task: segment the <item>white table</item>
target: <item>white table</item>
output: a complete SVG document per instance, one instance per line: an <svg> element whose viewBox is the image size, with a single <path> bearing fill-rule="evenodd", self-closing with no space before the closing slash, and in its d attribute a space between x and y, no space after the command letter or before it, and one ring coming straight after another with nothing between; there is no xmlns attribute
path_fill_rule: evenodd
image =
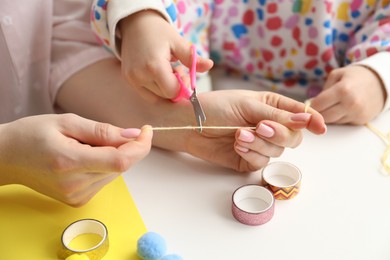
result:
<svg viewBox="0 0 390 260"><path fill-rule="evenodd" d="M231 213L231 197L234 190L241 185L260 182L260 173L240 174L185 155L154 149L148 157L125 173L124 177L147 228L160 234L166 239L169 253L176 253L188 260L216 260L267 259L280 260L284 259L325 260L390 260L390 177L385 177L379 172L380 158L385 150L385 144L365 126L329 126L327 134L323 136L316 136L308 132L304 132L304 140L298 148L286 150L281 157L271 161L287 161L293 163L302 171L303 177L301 191L294 199L287 201L276 201L275 214L271 221L261 226L247 226L236 221ZM372 124L386 133L390 131L390 113L386 113L376 120Z"/></svg>

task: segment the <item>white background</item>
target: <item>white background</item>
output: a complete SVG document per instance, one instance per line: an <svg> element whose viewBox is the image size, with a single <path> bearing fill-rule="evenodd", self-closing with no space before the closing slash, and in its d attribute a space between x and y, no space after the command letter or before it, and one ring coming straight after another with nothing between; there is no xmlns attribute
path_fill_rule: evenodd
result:
<svg viewBox="0 0 390 260"><path fill-rule="evenodd" d="M386 148L385 144L365 126L328 126L328 133L322 137L304 131L304 140L298 148L286 150L282 157L270 161L287 161L296 165L301 171L303 176L301 190L297 197L288 201L276 201L275 214L271 221L261 226L247 226L236 221L231 213L231 195L236 188L244 184L257 183L261 180L260 172L241 174L185 155L154 149L147 158L133 167L123 175L130 191L148 230L157 232L165 238L168 246L168 253L177 253L187 260L195 260L222 259L226 260L251 259L358 260L390 260L390 177L383 176L379 171L381 158ZM384 132L390 132L390 113L386 113L371 123Z"/></svg>

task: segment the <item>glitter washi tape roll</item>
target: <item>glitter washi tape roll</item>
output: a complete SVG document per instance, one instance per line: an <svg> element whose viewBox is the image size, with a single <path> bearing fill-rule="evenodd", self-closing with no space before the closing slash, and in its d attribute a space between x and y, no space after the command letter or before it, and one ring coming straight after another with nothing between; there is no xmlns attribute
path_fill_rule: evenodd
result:
<svg viewBox="0 0 390 260"><path fill-rule="evenodd" d="M266 223L271 220L274 214L274 208L275 200L273 194L269 190L264 187L260 185L253 184L249 184L240 187L235 190L232 196L232 213L236 220L244 224L254 226L261 225Z"/></svg>
<svg viewBox="0 0 390 260"><path fill-rule="evenodd" d="M74 255L83 255L87 256L89 260L99 260L103 258L106 254L109 248L108 231L105 225L101 222L97 220L93 219L81 219L70 224L63 232L61 237L62 247L58 254L61 259L65 259L70 258ZM90 241L84 242L82 247L73 245L72 242L86 235L92 235ZM95 237L98 236L98 239Z"/></svg>
<svg viewBox="0 0 390 260"><path fill-rule="evenodd" d="M299 169L294 165L290 163L286 162L274 162L269 164L262 169L262 181L263 185L271 191L277 200L286 200L294 198L298 194L300 190L302 175Z"/></svg>

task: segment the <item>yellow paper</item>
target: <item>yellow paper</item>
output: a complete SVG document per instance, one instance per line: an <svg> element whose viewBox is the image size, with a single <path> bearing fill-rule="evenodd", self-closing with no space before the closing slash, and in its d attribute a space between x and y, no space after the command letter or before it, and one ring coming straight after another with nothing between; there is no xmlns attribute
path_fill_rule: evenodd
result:
<svg viewBox="0 0 390 260"><path fill-rule="evenodd" d="M62 232L70 223L83 218L91 218L99 220L107 226L110 244L108 252L102 260L131 260L140 259L136 254L137 240L146 232L146 228L122 177L119 177L100 191L94 198L83 207L75 208L63 204L20 185L10 185L0 187L0 259L14 260L21 259L36 259L45 260L58 259L57 253L61 245L60 241Z"/></svg>

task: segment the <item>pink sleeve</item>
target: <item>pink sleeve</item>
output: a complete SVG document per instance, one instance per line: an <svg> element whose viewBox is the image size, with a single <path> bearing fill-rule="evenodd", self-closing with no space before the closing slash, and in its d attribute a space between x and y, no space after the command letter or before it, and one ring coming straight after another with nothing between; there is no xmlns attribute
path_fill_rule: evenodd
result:
<svg viewBox="0 0 390 260"><path fill-rule="evenodd" d="M65 81L74 74L87 66L92 64L100 60L114 56L102 48L101 48L90 27L90 2L87 0L85 4L81 5L71 1L56 1L54 9L54 17L51 57L50 96L54 104L58 90Z"/></svg>

